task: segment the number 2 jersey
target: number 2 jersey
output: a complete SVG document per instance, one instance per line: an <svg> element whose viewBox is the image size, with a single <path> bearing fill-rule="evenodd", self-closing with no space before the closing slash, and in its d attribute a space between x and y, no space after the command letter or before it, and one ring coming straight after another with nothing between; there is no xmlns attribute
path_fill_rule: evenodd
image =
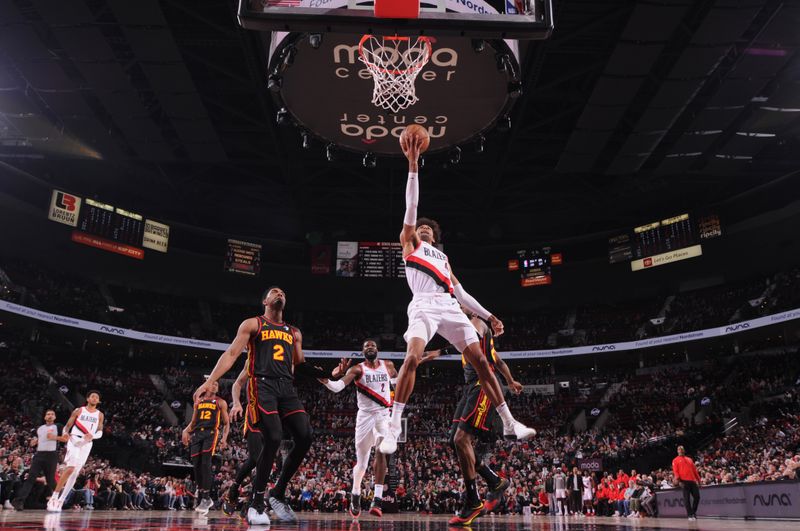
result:
<svg viewBox="0 0 800 531"><path fill-rule="evenodd" d="M360 363L362 373L360 377L353 381L357 391L357 403L359 410L369 412L384 410L392 406L392 398L390 386L390 376L385 361L379 359L376 368L369 367L365 362Z"/></svg>
<svg viewBox="0 0 800 531"><path fill-rule="evenodd" d="M252 338L248 347L248 374L249 378L260 377L271 379L293 379L293 364L295 336L295 328L285 323L275 323L264 317L258 316L258 330Z"/></svg>

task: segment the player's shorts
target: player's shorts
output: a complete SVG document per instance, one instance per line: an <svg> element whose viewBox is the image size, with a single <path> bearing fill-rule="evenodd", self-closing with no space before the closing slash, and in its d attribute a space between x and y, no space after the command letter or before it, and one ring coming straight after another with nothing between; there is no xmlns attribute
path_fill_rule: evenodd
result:
<svg viewBox="0 0 800 531"><path fill-rule="evenodd" d="M356 447L372 447L377 445L388 432L390 415L388 407L380 410L368 411L358 410L356 419L355 436L355 443Z"/></svg>
<svg viewBox="0 0 800 531"><path fill-rule="evenodd" d="M280 421L291 415L302 413L307 413L298 395L294 382L288 379L271 379L257 376L253 403L256 407L248 407L248 414L256 417L247 419L251 426L260 430L259 422L261 418L276 415Z"/></svg>
<svg viewBox="0 0 800 531"><path fill-rule="evenodd" d="M426 345L437 332L461 352L469 345L480 341L475 328L461 309L456 299L448 294L440 293L425 293L423 294L415 294L407 309L409 325L404 337L407 343L414 337L423 339Z"/></svg>
<svg viewBox="0 0 800 531"><path fill-rule="evenodd" d="M582 501L593 501L593 493L590 487L587 489L585 488L582 493Z"/></svg>
<svg viewBox="0 0 800 531"><path fill-rule="evenodd" d="M80 468L84 466L90 454L93 444L91 441L87 442L79 438L71 436L66 445L66 453L64 463L66 466Z"/></svg>
<svg viewBox="0 0 800 531"><path fill-rule="evenodd" d="M195 457L204 453L209 453L213 456L215 454L218 441L218 429L209 428L200 428L192 432L191 436L190 453L191 457Z"/></svg>
<svg viewBox="0 0 800 531"><path fill-rule="evenodd" d="M558 499L565 498L569 497L567 495L567 490L565 489L555 489L555 497Z"/></svg>
<svg viewBox="0 0 800 531"><path fill-rule="evenodd" d="M461 398L457 406L453 420L453 430L459 428L485 440L494 439L502 427L499 415L481 386L476 384L469 384L464 387Z"/></svg>

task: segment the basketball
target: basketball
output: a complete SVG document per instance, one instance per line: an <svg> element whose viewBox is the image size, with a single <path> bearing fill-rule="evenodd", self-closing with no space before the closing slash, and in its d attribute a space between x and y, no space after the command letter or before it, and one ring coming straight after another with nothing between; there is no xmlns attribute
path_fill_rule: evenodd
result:
<svg viewBox="0 0 800 531"><path fill-rule="evenodd" d="M405 148L410 138L418 136L423 138L423 142L420 149L420 153L424 153L428 149L430 142L430 137L426 128L417 124L413 124L406 127L400 137L400 143L401 147L405 152Z"/></svg>

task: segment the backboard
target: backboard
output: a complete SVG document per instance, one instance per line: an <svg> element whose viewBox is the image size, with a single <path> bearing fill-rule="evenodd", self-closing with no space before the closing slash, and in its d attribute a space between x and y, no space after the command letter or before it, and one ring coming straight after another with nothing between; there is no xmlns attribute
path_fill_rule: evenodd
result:
<svg viewBox="0 0 800 531"><path fill-rule="evenodd" d="M541 40L549 37L553 29L552 10L552 0L420 0L420 17L415 19L378 18L374 16L374 0L240 0L238 16L241 26L251 30L315 33L383 34L449 36L488 39L520 39Z"/></svg>

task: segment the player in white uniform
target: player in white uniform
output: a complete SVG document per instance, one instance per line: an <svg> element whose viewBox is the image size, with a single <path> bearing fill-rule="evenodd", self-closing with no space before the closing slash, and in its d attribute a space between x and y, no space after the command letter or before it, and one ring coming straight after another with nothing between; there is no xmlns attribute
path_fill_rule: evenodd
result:
<svg viewBox="0 0 800 531"><path fill-rule="evenodd" d="M406 276L413 295L408 311L409 325L404 337L407 343L407 354L399 372L389 432L380 445L380 452L387 454L395 453L397 446L397 438L401 430L401 416L415 383L416 371L427 343L437 333L459 350L467 361L475 370L482 386L503 422L505 437L521 440L534 436L536 432L515 420L506 404L501 387L479 345L479 339L475 329L459 305L491 324L495 337L503 334L503 323L468 294L453 273L446 254L433 246L440 238L438 225L435 221L423 218L417 219L417 205L419 200L418 161L423 138L411 136L407 144L401 137L401 147L410 164L406 192L406 210L400 240L402 245Z"/></svg>
<svg viewBox="0 0 800 531"><path fill-rule="evenodd" d="M355 431L355 444L357 461L353 469L353 483L351 495L350 514L356 519L361 513L361 484L368 467L371 450L378 444L388 431L389 409L392 405L390 383L398 374L392 362L378 359L378 349L376 341L368 339L363 342L362 351L365 361L350 367L351 360L344 360L332 373L332 379L325 383L326 387L338 393L352 382L356 387L358 408ZM369 512L378 517L382 516L382 497L387 466L386 456L376 451L373 465L375 481L375 493Z"/></svg>
<svg viewBox="0 0 800 531"><path fill-rule="evenodd" d="M96 408L100 401L100 395L98 391L89 391L86 397L86 405L75 409L69 419L63 430L63 435L69 435L64 463L57 485L47 504L47 510L51 512L60 512L63 504L73 487L82 468L86 462L93 446L93 441L102 438L103 432L104 414Z"/></svg>

